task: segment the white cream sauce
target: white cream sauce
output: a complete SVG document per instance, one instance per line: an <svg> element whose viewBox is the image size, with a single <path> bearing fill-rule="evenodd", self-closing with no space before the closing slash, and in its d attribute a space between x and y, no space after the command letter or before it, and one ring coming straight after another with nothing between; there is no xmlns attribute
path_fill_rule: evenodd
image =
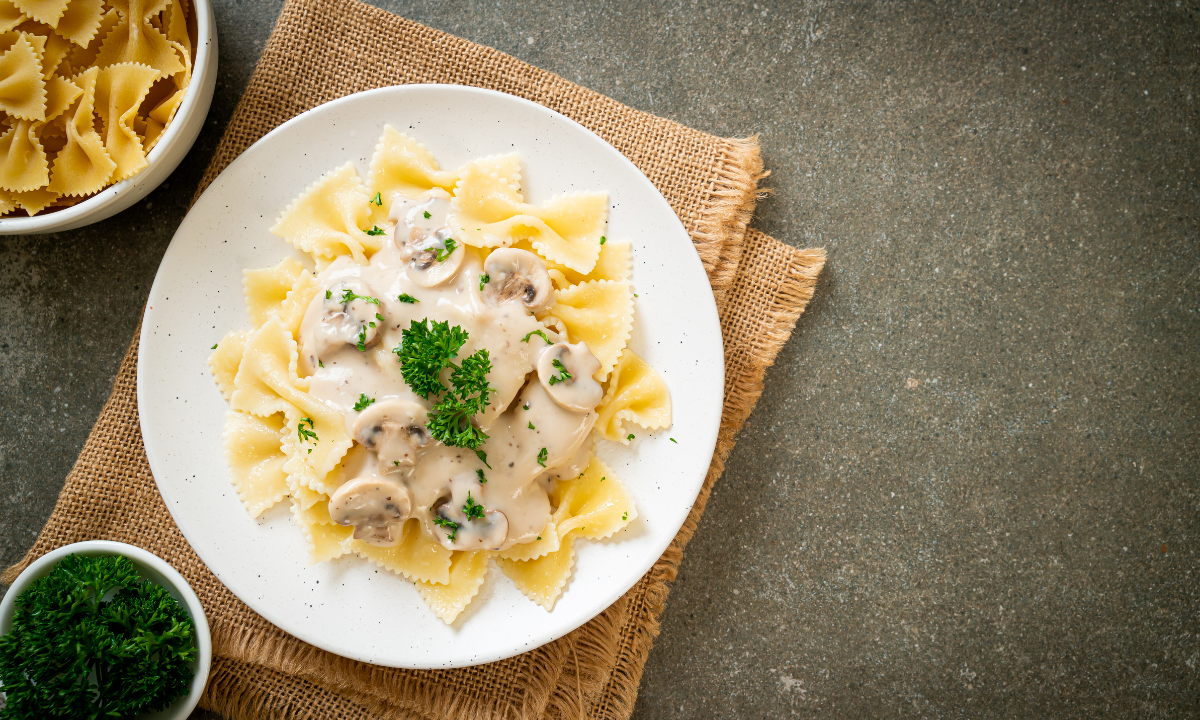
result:
<svg viewBox="0 0 1200 720"><path fill-rule="evenodd" d="M401 345L403 332L414 320L446 321L467 331L468 339L458 353L457 362L484 348L492 361L490 405L473 422L490 436L482 447L487 465L470 449L446 446L436 440L415 451L415 463L382 468L374 451L366 462L348 461L343 477L402 483L411 498L411 516L420 518L427 532L450 549L502 549L537 538L550 517L549 487L556 478L575 478L586 466L591 447L588 437L596 419L594 406L569 409L554 400L536 374L539 357L549 346L535 331L541 330L554 340L558 335L534 318L519 300L494 306L484 301L480 286L482 263L478 251L460 245L451 253L445 252L452 234L445 225L449 204L443 196L420 201L396 201L391 214L398 227L365 267L348 257L338 258L317 276L321 290L307 310L299 332L299 369L310 378L310 393L343 413L350 436L361 413L353 408L363 395L376 401L406 400L430 409L434 403L413 393L402 377L399 359L392 351ZM484 518L465 517L468 493L471 503L484 506ZM358 298L342 303L346 289L379 302ZM567 391L577 403L580 394L557 382L553 391ZM458 529L434 523L435 515L458 525ZM402 294L418 300L415 304L399 301ZM358 533L370 537L386 537L387 533ZM364 508L355 517L371 517Z"/></svg>

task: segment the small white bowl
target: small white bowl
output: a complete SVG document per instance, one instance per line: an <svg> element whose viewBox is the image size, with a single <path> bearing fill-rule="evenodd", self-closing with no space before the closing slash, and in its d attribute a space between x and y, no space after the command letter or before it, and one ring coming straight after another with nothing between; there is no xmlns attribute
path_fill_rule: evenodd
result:
<svg viewBox="0 0 1200 720"><path fill-rule="evenodd" d="M11 630L16 599L35 580L49 574L60 559L70 554L89 556L122 555L132 560L141 577L166 588L175 600L186 607L194 622L198 652L192 667L194 675L189 693L179 698L169 707L161 711L138 716L139 720L186 720L196 706L204 689L210 670L212 650L209 627L200 601L185 579L172 567L158 556L132 545L111 541L96 540L76 543L56 549L37 559L20 574L0 603L0 637Z"/></svg>
<svg viewBox="0 0 1200 720"><path fill-rule="evenodd" d="M166 179L180 163L194 143L204 125L213 95L217 76L217 38L214 12L210 0L194 0L191 4L196 20L196 56L191 80L179 109L161 139L148 154L148 166L133 176L108 187L93 197L70 207L29 217L0 218L0 235L38 234L76 229L107 218L131 206L146 196Z"/></svg>

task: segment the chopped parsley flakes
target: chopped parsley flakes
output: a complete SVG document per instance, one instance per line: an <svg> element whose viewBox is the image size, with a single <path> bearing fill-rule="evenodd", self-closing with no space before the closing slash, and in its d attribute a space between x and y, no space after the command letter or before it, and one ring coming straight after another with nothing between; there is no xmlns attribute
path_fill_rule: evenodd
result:
<svg viewBox="0 0 1200 720"><path fill-rule="evenodd" d="M490 465L487 461L487 456L485 452L477 449L475 453L479 459L483 462L488 469L492 469Z"/></svg>
<svg viewBox="0 0 1200 720"><path fill-rule="evenodd" d="M403 303L410 304L414 304L420 302L416 298L406 293L405 293L398 296L398 301Z"/></svg>
<svg viewBox="0 0 1200 720"><path fill-rule="evenodd" d="M628 511L625 511L622 516L622 521L627 521L628 519Z"/></svg>
<svg viewBox="0 0 1200 720"><path fill-rule="evenodd" d="M600 243L599 243L602 247L606 242L606 237L601 235L600 239Z"/></svg>
<svg viewBox="0 0 1200 720"><path fill-rule="evenodd" d="M377 206L382 206L381 192L377 192L369 201L369 204L373 204Z"/></svg>
<svg viewBox="0 0 1200 720"><path fill-rule="evenodd" d="M367 236L378 236L382 235L386 232L375 224L371 229L366 231Z"/></svg>
<svg viewBox="0 0 1200 720"><path fill-rule="evenodd" d="M485 484L487 481L482 468L480 468L476 471L481 483L481 484Z"/></svg>
<svg viewBox="0 0 1200 720"><path fill-rule="evenodd" d="M547 448L542 447L539 452L536 459L539 465L545 468L545 462L548 456Z"/></svg>
<svg viewBox="0 0 1200 720"><path fill-rule="evenodd" d="M360 412L364 410L372 404L376 402L375 398L370 398L363 393L360 393L360 397L353 407L355 411L359 411Z"/></svg>
<svg viewBox="0 0 1200 720"><path fill-rule="evenodd" d="M627 435L626 441L632 441L635 437L635 435L631 433L632 434Z"/></svg>
<svg viewBox="0 0 1200 720"><path fill-rule="evenodd" d="M218 344L215 343L210 349L217 349L218 345Z"/></svg>
<svg viewBox="0 0 1200 720"><path fill-rule="evenodd" d="M297 423L297 434L300 442L302 443L311 441L316 442L320 440L315 432L314 421L310 418L304 417ZM307 422L308 428L304 428Z"/></svg>
<svg viewBox="0 0 1200 720"><path fill-rule="evenodd" d="M425 219L431 219L431 214L427 211L423 211L423 215Z"/></svg>
<svg viewBox="0 0 1200 720"><path fill-rule="evenodd" d="M522 341L528 343L531 336L538 335L550 345L550 341L543 330L535 330L525 335L522 339Z"/></svg>
<svg viewBox="0 0 1200 720"><path fill-rule="evenodd" d="M360 299L365 302L379 306L380 302L378 299L370 296L357 295L353 290L346 288L340 300L343 305Z"/></svg>
<svg viewBox="0 0 1200 720"><path fill-rule="evenodd" d="M531 423L533 422L529 422L528 425L528 429L535 430L536 430L536 427Z"/></svg>
<svg viewBox="0 0 1200 720"><path fill-rule="evenodd" d="M559 383L572 379L572 375L563 364L560 359L555 358L552 362L552 366L559 371L559 375L553 375L548 379L548 384L552 386Z"/></svg>
<svg viewBox="0 0 1200 720"><path fill-rule="evenodd" d="M436 250L435 253L435 258L437 262L443 262L450 257L457 248L457 242L452 238L447 238L445 241L445 248Z"/></svg>
<svg viewBox="0 0 1200 720"><path fill-rule="evenodd" d="M480 275L479 284L479 288L482 293L484 287L490 280L490 275L485 273Z"/></svg>
<svg viewBox="0 0 1200 720"><path fill-rule="evenodd" d="M457 532L459 525L457 522L447 519L435 514L433 520L435 526L441 526L450 528L451 532L447 535L447 539L453 542L455 541Z"/></svg>
<svg viewBox="0 0 1200 720"><path fill-rule="evenodd" d="M485 507L474 502L469 491L467 501L462 510L468 521L475 519L483 519L485 512Z"/></svg>
<svg viewBox="0 0 1200 720"><path fill-rule="evenodd" d="M676 440L673 438L669 438L669 440L673 443L674 443L678 444Z"/></svg>

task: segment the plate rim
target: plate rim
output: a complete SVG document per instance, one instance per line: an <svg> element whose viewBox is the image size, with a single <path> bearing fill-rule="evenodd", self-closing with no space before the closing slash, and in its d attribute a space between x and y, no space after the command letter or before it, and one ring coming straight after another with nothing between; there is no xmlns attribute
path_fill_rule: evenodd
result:
<svg viewBox="0 0 1200 720"><path fill-rule="evenodd" d="M711 309L720 356L719 371L721 403L698 447L709 460L693 494L689 493L687 511L661 548L655 544L653 553L647 552L645 566L629 584L613 583L592 614L585 611L548 634L531 638L522 646L446 662L418 661L412 663L380 662L379 658L331 649L309 634L294 633L293 628L310 626L300 622L277 621L270 603L252 603L227 582L191 541L175 517L170 494L155 469L167 467L164 459L156 459L159 448L147 441L152 435L143 409L151 405L143 379L147 353L142 351L153 339L149 316L154 299L162 294L163 269L172 253L183 247L181 234L207 196L260 146L316 115L333 111L342 105L358 102L365 97L433 91L479 95L524 106L530 110L549 114L552 119L566 123L598 140L668 210L685 237L691 242L691 235L662 193L628 157L591 129L553 109L519 96L490 89L463 85L431 83L415 83L375 88L343 96L304 111L277 126L246 148L212 180L192 205L176 230L157 269L143 313L139 342L136 386L139 423L144 449L155 484L182 536L210 572L237 598L265 620L289 635L333 654L373 665L410 669L444 669L475 666L503 660L534 650L569 634L600 615L631 590L654 566L678 536L702 491L716 448L724 408L725 357L716 300L698 252L687 254L685 262L693 263L705 281L704 303Z"/></svg>

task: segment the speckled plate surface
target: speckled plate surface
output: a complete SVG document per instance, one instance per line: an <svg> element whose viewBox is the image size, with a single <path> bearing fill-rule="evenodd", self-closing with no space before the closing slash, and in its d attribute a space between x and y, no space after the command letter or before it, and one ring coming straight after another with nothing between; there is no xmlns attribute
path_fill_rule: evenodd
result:
<svg viewBox="0 0 1200 720"><path fill-rule="evenodd" d="M271 622L308 643L346 657L386 666L425 668L467 666L506 658L554 640L593 618L633 586L670 544L699 493L715 444L722 406L723 356L719 320L707 278L687 234L667 202L639 170L611 146L575 122L540 105L500 93L461 86L417 85L380 89L339 99L289 120L250 148L216 179L188 214L172 241L157 274L143 324L138 371L138 401L145 448L159 488L176 523L202 560L240 599ZM272 266L286 255L301 256L268 230L281 209L321 174L353 159L363 177L379 135L388 122L424 143L443 167L455 167L472 158L516 150L521 155L525 196L536 204L560 192L604 190L610 194L609 238L630 238L634 249L635 325L630 346L661 373L672 392L674 424L668 431L641 433L629 448L599 440L597 454L617 472L637 505L639 518L609 541L577 541L574 573L552 613L530 601L493 565L479 595L453 625L447 626L430 611L409 581L354 556L310 566L301 530L291 523L286 501L256 520L248 516L230 483L221 440L226 405L205 364L212 345L231 329L249 326L242 295L242 269Z"/></svg>

